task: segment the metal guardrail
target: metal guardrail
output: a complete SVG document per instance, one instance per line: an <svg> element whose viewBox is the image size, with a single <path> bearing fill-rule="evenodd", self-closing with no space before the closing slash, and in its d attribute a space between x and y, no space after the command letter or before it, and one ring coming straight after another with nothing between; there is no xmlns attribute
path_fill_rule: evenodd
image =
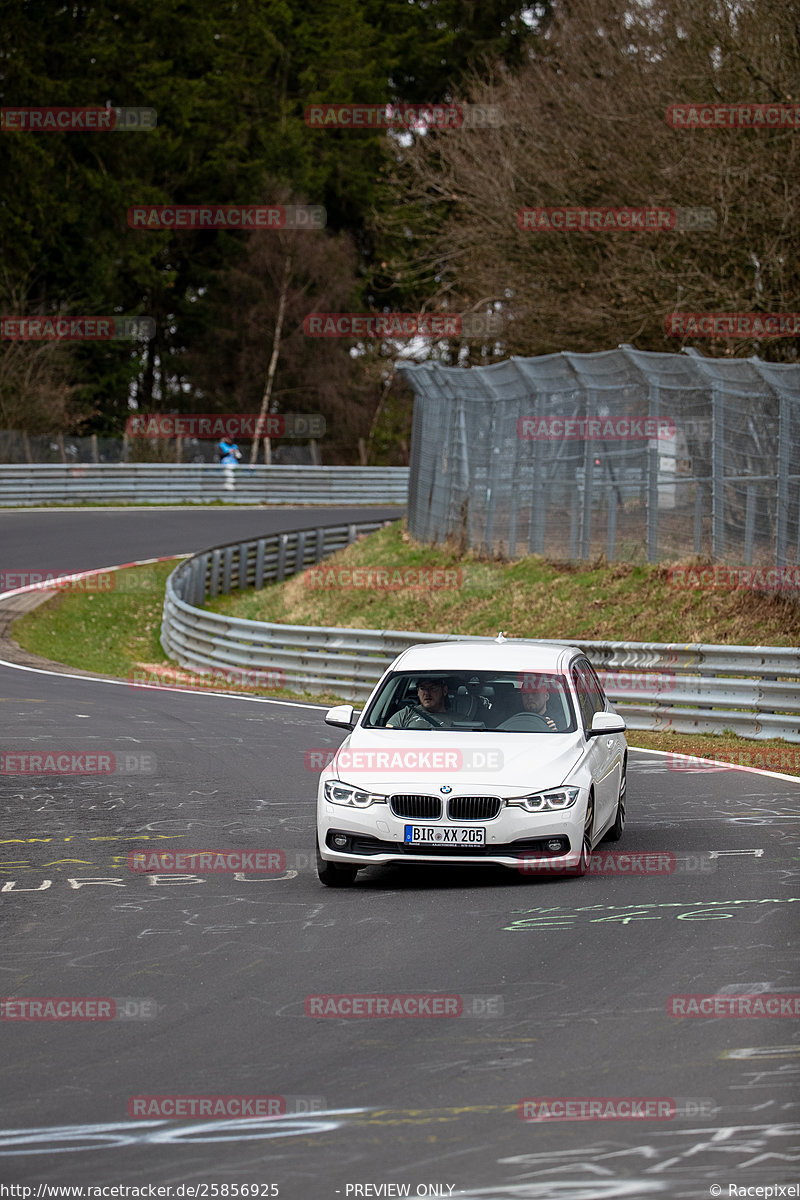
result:
<svg viewBox="0 0 800 1200"><path fill-rule="evenodd" d="M218 464L128 463L71 466L59 464L4 464L0 466L0 506L16 507L41 504L226 502L240 504L292 504L311 505L406 504L408 491L408 467L305 466L268 466L264 465L227 467Z"/></svg>
<svg viewBox="0 0 800 1200"><path fill-rule="evenodd" d="M306 529L207 550L181 563L167 579L160 643L182 667L202 673L218 670L262 671L280 679L287 688L314 694L327 693L353 700L365 700L391 660L410 645L448 641L491 641L485 638L398 631L284 625L223 616L200 608L207 597L285 579L380 527L378 522ZM582 648L601 675L608 696L632 729L711 733L729 729L748 738L778 737L800 743L800 649L792 648L589 641L569 640ZM534 644L540 639L519 639Z"/></svg>

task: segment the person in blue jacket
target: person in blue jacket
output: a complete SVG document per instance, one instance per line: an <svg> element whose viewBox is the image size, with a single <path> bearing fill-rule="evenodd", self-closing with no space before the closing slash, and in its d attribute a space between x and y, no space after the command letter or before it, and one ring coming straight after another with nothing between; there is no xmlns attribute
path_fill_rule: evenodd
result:
<svg viewBox="0 0 800 1200"><path fill-rule="evenodd" d="M242 457L237 444L226 437L223 437L218 444L219 459L221 464L227 466L235 466Z"/></svg>

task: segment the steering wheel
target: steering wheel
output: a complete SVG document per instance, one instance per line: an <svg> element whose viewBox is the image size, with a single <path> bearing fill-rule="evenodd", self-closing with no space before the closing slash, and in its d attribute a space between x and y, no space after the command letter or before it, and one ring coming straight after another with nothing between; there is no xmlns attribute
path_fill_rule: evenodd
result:
<svg viewBox="0 0 800 1200"><path fill-rule="evenodd" d="M512 732L535 732L540 731L553 732L544 717L536 713L525 711L513 715L505 720L498 728Z"/></svg>

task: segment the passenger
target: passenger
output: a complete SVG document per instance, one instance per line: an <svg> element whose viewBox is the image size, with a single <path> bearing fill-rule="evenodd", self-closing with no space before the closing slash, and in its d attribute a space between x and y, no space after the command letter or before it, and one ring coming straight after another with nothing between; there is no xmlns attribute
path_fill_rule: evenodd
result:
<svg viewBox="0 0 800 1200"><path fill-rule="evenodd" d="M546 676L537 676L523 682L522 699L524 710L535 714L543 719L551 731L559 731L556 723L546 710L550 699L550 689L549 682Z"/></svg>

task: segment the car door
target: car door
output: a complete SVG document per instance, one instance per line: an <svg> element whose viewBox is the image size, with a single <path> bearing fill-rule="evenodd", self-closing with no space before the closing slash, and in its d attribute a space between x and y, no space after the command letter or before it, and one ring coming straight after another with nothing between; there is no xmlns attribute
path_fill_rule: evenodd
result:
<svg viewBox="0 0 800 1200"><path fill-rule="evenodd" d="M605 830L614 818L621 774L621 759L617 745L618 735L602 735L587 738L587 762L594 782L595 794L595 810L594 831ZM587 659L577 659L571 668L585 738L590 732L594 713L607 711L607 703L601 685Z"/></svg>

